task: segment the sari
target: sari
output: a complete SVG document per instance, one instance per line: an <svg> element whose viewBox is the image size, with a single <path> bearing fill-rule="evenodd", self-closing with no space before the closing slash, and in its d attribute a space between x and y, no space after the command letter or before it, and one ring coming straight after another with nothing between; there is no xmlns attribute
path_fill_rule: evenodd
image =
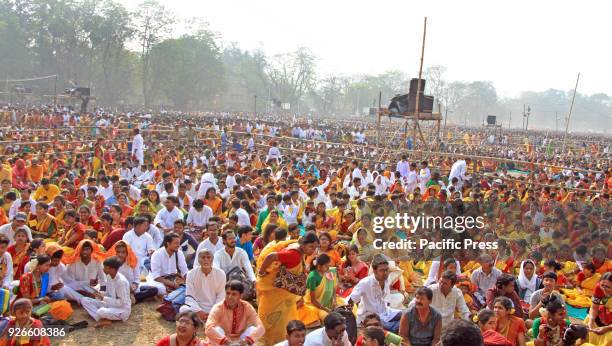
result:
<svg viewBox="0 0 612 346"><path fill-rule="evenodd" d="M204 204L208 206L212 209L213 213L213 215L217 216L221 215L222 211L223 200L219 197L215 197L212 201L208 199L204 199Z"/></svg>
<svg viewBox="0 0 612 346"><path fill-rule="evenodd" d="M321 323L328 314L327 312L313 305L311 299L311 293L314 293L319 304L331 310L335 307L344 305L344 299L337 297L335 293L338 282L337 277L337 273L335 268L330 268L330 270L322 275L318 271L314 270L309 273L306 283L307 290L304 296L304 304L298 310L298 319L307 326L319 321Z"/></svg>
<svg viewBox="0 0 612 346"><path fill-rule="evenodd" d="M58 239L58 229L57 224L55 218L47 213L42 219L33 214L30 215L30 219L28 223L32 231L33 237L36 238L54 239L54 240Z"/></svg>
<svg viewBox="0 0 612 346"><path fill-rule="evenodd" d="M258 276L256 285L257 295L259 299L258 310L258 314L265 328L266 332L262 340L265 345L273 345L286 339L286 326L289 321L297 319L298 315L296 302L302 297L293 294L284 289L275 287L274 282L280 268L281 262L275 261L267 269L268 274L262 277ZM295 249L298 247L297 240L282 241L264 248L257 260L257 267L261 267L262 262L270 253L279 251L285 249ZM300 275L306 270L302 255L302 262L293 268L287 268L287 270L295 275Z"/></svg>
<svg viewBox="0 0 612 346"><path fill-rule="evenodd" d="M94 175L98 175L97 174L101 169L103 169L104 150L101 145L96 145L94 149L94 155L92 159L92 168Z"/></svg>
<svg viewBox="0 0 612 346"><path fill-rule="evenodd" d="M49 291L50 288L49 273L42 273L40 279L40 283L36 280L32 272L24 273L20 278L19 283L19 290L17 296L19 298L23 298L34 299L38 298L45 297Z"/></svg>
<svg viewBox="0 0 612 346"><path fill-rule="evenodd" d="M7 252L10 253L13 261L13 277L17 278L21 276L24 272L25 265L29 262L30 258L29 259L28 253L29 243L27 243L23 250L18 253L17 252L15 244L12 245L7 248Z"/></svg>

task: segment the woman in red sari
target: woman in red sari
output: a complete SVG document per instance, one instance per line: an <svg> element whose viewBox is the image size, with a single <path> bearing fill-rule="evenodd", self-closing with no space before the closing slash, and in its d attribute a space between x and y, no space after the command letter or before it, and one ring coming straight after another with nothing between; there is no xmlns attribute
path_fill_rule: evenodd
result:
<svg viewBox="0 0 612 346"><path fill-rule="evenodd" d="M12 168L12 186L20 190L28 187L27 181L28 181L27 177L26 162L22 159L18 159L15 164Z"/></svg>
<svg viewBox="0 0 612 346"><path fill-rule="evenodd" d="M81 206L83 207L80 207L78 212L79 216L80 224L81 222L84 226L85 224L86 229L91 229L95 230L99 232L102 230L102 226L100 221L94 216L91 213L90 209L85 206Z"/></svg>
<svg viewBox="0 0 612 346"><path fill-rule="evenodd" d="M27 231L23 228L18 228L15 232L14 237L15 243L11 245L7 248L7 252L11 255L13 263L13 278L19 278L23 273L23 269L25 265L29 260L28 250L30 245L30 240Z"/></svg>
<svg viewBox="0 0 612 346"><path fill-rule="evenodd" d="M359 259L359 251L357 245L351 245L348 251L347 259L340 265L340 269L338 272L341 282L337 293L343 297L348 297L352 291L352 288L363 278L367 277L369 268L367 264Z"/></svg>
<svg viewBox="0 0 612 346"><path fill-rule="evenodd" d="M121 208L121 218L124 219L133 214L134 208L130 206L128 197L125 193L121 193L117 198L118 202L118 204Z"/></svg>

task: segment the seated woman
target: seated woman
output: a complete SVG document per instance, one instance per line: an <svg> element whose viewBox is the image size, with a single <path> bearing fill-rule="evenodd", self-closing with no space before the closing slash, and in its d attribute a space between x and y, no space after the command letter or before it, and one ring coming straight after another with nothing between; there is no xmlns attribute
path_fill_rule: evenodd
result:
<svg viewBox="0 0 612 346"><path fill-rule="evenodd" d="M12 309L15 318L10 320L6 329L6 331L17 328L30 329L34 335L41 335L44 333L37 333L31 329L45 328L40 320L31 317L33 307L32 302L28 299L21 298L16 300L13 304ZM32 336L28 337L27 335L19 337L15 336L10 337L6 334L1 337L6 341L8 345L35 346L46 346L50 345L50 339L46 336Z"/></svg>
<svg viewBox="0 0 612 346"><path fill-rule="evenodd" d="M341 283L337 293L346 298L351 292L353 287L362 279L368 276L368 264L359 259L359 251L357 245L352 245L349 249L347 259L340 265L339 274Z"/></svg>
<svg viewBox="0 0 612 346"><path fill-rule="evenodd" d="M339 267L341 263L341 258L337 251L332 247L332 236L328 233L324 232L319 234L319 242L320 240L318 251L317 249L317 254L327 254L331 260L330 267Z"/></svg>
<svg viewBox="0 0 612 346"><path fill-rule="evenodd" d="M504 296L496 298L494 302L494 310L497 318L497 322L495 330L505 337L510 342L512 346L525 346L525 336L526 328L525 323L521 318L514 316L514 306L512 300Z"/></svg>
<svg viewBox="0 0 612 346"><path fill-rule="evenodd" d="M27 232L25 228L18 228L15 232L14 237L15 243L9 246L6 251L11 255L13 266L13 278L20 278L23 273L23 269L30 260L28 250L30 247L30 240Z"/></svg>
<svg viewBox="0 0 612 346"><path fill-rule="evenodd" d="M569 326L571 322L567 318L567 312L562 301L556 295L550 295L542 300L545 307L545 316L536 318L533 323L532 330L535 346L561 345L566 330Z"/></svg>
<svg viewBox="0 0 612 346"><path fill-rule="evenodd" d="M58 233L58 227L55 218L48 213L49 208L48 204L39 201L36 205L36 214L31 214L28 223L32 231L33 238L53 239L57 239Z"/></svg>
<svg viewBox="0 0 612 346"><path fill-rule="evenodd" d="M19 288L17 294L17 298L27 298L31 300L33 306L37 306L36 305L49 303L51 299L48 295L50 292L49 270L51 265L51 258L47 255L39 255L29 264L32 271L24 274L20 277Z"/></svg>
<svg viewBox="0 0 612 346"><path fill-rule="evenodd" d="M518 279L516 282L519 296L523 302L530 303L531 296L534 292L542 287L542 280L536 275L535 271L536 267L534 262L529 259L522 261L520 268Z"/></svg>
<svg viewBox="0 0 612 346"><path fill-rule="evenodd" d="M337 279L335 270L330 271L331 259L327 254L324 253L317 256L313 264L310 272L307 278L306 285L307 291L303 298L303 303L298 309L298 318L307 326L318 326L324 319L336 306L340 306L344 304L344 300L340 297L336 298Z"/></svg>
<svg viewBox="0 0 612 346"><path fill-rule="evenodd" d="M157 342L156 346L169 346L173 345L190 346L203 346L207 344L203 341L198 339L197 332L202 328L203 324L202 322L194 312L188 311L183 311L178 314L176 318L176 333L164 337Z"/></svg>
<svg viewBox="0 0 612 346"><path fill-rule="evenodd" d="M587 341L598 346L606 346L612 344L612 272L606 272L601 278L599 282L594 288L593 293L592 305L589 311L589 316L584 320L590 330Z"/></svg>
<svg viewBox="0 0 612 346"><path fill-rule="evenodd" d="M505 337L495 330L497 323L497 318L494 311L487 309L483 309L476 315L474 319L481 331L483 338L484 346L510 346L512 345Z"/></svg>
<svg viewBox="0 0 612 346"><path fill-rule="evenodd" d="M576 278L577 287L581 289L581 293L591 298L594 290L602 275L595 272L595 266L591 263L585 263L583 266L583 271L579 272Z"/></svg>

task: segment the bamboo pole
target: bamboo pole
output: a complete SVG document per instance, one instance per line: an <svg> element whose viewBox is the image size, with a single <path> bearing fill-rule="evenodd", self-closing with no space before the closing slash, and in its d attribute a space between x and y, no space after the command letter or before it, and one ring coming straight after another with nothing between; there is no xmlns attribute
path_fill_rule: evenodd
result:
<svg viewBox="0 0 612 346"><path fill-rule="evenodd" d="M562 152L566 151L565 150L566 138L568 133L570 120L573 109L576 94L580 76L580 72L578 74L574 91L571 103L570 108L567 119L565 133L563 139L563 143Z"/></svg>

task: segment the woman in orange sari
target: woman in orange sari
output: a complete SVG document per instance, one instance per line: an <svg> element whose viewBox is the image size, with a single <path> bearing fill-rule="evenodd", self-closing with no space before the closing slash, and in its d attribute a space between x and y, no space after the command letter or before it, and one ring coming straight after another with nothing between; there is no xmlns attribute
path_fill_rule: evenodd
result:
<svg viewBox="0 0 612 346"><path fill-rule="evenodd" d="M133 207L129 205L129 201L128 197L125 193L121 193L117 198L118 202L118 204L121 208L121 218L124 219L132 215L134 209Z"/></svg>
<svg viewBox="0 0 612 346"><path fill-rule="evenodd" d="M204 203L212 209L214 215L217 216L221 215L222 211L222 206L223 202L221 198L217 196L215 187L211 187L206 191Z"/></svg>

